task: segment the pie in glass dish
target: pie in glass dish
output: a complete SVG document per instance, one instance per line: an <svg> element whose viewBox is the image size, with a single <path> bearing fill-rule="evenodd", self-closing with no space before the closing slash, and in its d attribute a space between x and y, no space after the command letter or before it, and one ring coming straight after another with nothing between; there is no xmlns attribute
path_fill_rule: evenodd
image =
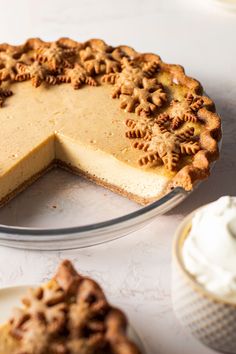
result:
<svg viewBox="0 0 236 354"><path fill-rule="evenodd" d="M174 188L180 186L189 192L198 181L208 177L211 163L218 158L218 142L221 136L221 124L212 101L204 95L200 83L186 76L182 67L164 63L157 54L142 54L127 46L111 47L101 40L95 39L80 43L67 38L62 38L54 42L45 42L39 39L30 39L22 45L16 46L5 44L0 45L0 126L0 205L4 204L51 168L57 166L81 175L109 189L141 204L146 204L158 199Z"/></svg>
<svg viewBox="0 0 236 354"><path fill-rule="evenodd" d="M129 339L126 333L127 327L127 321L125 315L119 310L111 306L108 302L100 286L94 281L77 273L70 261L64 260L60 266L54 278L44 285L29 290L28 294L22 299L22 307L14 309L13 316L9 322L0 326L0 354L142 354L134 343Z"/></svg>

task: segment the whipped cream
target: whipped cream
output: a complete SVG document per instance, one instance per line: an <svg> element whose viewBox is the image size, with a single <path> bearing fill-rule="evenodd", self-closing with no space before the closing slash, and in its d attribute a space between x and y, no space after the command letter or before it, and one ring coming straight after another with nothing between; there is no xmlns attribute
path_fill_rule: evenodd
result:
<svg viewBox="0 0 236 354"><path fill-rule="evenodd" d="M225 196L197 211L192 220L192 228L187 238L184 243L182 251L183 260L186 270L193 275L200 284L207 290L221 297L232 299L236 301L236 197Z"/></svg>

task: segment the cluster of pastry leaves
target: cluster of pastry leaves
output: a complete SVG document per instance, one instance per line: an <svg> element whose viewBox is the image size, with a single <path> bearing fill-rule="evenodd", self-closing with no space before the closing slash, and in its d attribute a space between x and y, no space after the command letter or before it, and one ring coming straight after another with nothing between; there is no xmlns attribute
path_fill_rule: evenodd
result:
<svg viewBox="0 0 236 354"><path fill-rule="evenodd" d="M0 83L8 82L31 80L34 87L38 87L44 82L51 85L54 85L62 82L71 83L74 89L78 89L84 84L95 86L99 83L91 76L117 71L120 67L119 63L112 55L110 47L103 45L93 48L88 45L80 45L73 41L68 40L65 45L59 41L51 43L46 43L36 39L31 42L31 45L26 44L25 46L14 47L8 46L0 51ZM0 102L2 107L4 99L12 94L11 90L0 87Z"/></svg>
<svg viewBox="0 0 236 354"><path fill-rule="evenodd" d="M60 83L71 83L74 89L79 89L84 83L93 86L99 85L96 76L103 76L101 81L114 84L114 90L111 97L121 99L121 108L125 109L129 112L136 112L138 115L149 116L166 101L166 95L161 84L159 84L155 78L151 78L158 68L158 61L154 60L147 62L140 60L131 60L130 56L120 48L112 48L101 41L91 42L81 44L68 40L66 42L60 41L49 43L34 39L30 45L15 47L8 46L5 50L0 50L0 83L5 82L32 80L33 86L38 87L44 82L48 84L53 85ZM12 93L8 90L0 89L1 106L5 98Z"/></svg>
<svg viewBox="0 0 236 354"><path fill-rule="evenodd" d="M101 43L93 48L89 45L80 45L73 41L67 40L66 45L59 41L51 43L46 43L42 41L35 39L31 43L24 46L14 47L8 46L0 51L0 83L10 83L16 81L22 81L31 80L34 87L38 87L44 82L51 85L62 83L71 83L74 89L78 89L84 84L96 86L98 83L93 76L116 71L120 69L120 62L113 57L111 48ZM12 94L11 90L0 87L0 105L2 106L5 98Z"/></svg>
<svg viewBox="0 0 236 354"><path fill-rule="evenodd" d="M166 102L167 96L162 86L154 76L158 69L159 65L157 60L153 60L148 62L143 61L138 57L133 60L124 56L121 61L121 66L122 70L119 72L107 74L103 76L102 81L108 83L113 84L114 88L112 92L112 97L121 99L120 107L128 112L135 112L138 116L148 117L153 115L156 111L159 108Z"/></svg>
<svg viewBox="0 0 236 354"><path fill-rule="evenodd" d="M204 103L202 98L191 94L186 95L181 101L173 99L168 106L168 98L163 86L158 81L156 73L159 71L159 65L158 58L144 63L138 56L132 60L124 56L121 61L122 71L108 74L103 76L103 81L114 85L112 97L121 99L121 107L129 112L134 112L141 117L135 120L131 119L126 119L126 124L129 129L126 133L127 138L134 139L133 147L144 151L145 155L139 159L140 166L151 166L164 165L169 171L173 171L177 169L182 156L193 155L197 153L200 149L200 145L197 137L194 132L194 127L187 127L180 132L176 131L186 123L196 123L199 121L197 113L202 107ZM158 114L158 108L164 107L166 113Z"/></svg>
<svg viewBox="0 0 236 354"><path fill-rule="evenodd" d="M111 354L115 353L120 354L139 354L139 351L133 343L129 341L125 334L126 328L126 320L123 314L118 310L109 305L99 285L90 279L80 276L75 270L69 261L64 261L60 267L54 281L50 286L33 289L23 301L24 305L24 309L17 309L13 318L10 323L11 331L11 335L19 341L19 347L15 354L42 354L46 353L59 354L75 354L79 353L90 354L95 354L104 353Z"/></svg>
<svg viewBox="0 0 236 354"><path fill-rule="evenodd" d="M185 122L194 123L200 122L197 114L198 110L202 108L204 103L202 98L188 93L181 101L177 100L172 100L164 113L162 113L150 119L145 119L137 120L129 119L126 121L126 125L129 129L126 133L127 138L134 139L133 147L140 150L144 151L145 155L140 158L139 162L141 166L153 166L164 165L170 171L175 171L182 157L196 154L200 149L199 137L195 133L193 126L187 126L180 130L179 130Z"/></svg>

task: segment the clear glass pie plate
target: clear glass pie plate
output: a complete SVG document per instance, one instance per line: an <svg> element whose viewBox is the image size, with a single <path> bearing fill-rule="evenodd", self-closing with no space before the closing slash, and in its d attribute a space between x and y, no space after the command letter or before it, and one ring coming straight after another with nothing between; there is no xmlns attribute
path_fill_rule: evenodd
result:
<svg viewBox="0 0 236 354"><path fill-rule="evenodd" d="M0 210L0 245L26 249L55 250L86 247L113 240L139 229L159 215L163 214L181 202L189 193L180 188L175 189L162 198L147 206L143 207L88 181L83 178L64 171L60 169L53 169L2 208Z"/></svg>

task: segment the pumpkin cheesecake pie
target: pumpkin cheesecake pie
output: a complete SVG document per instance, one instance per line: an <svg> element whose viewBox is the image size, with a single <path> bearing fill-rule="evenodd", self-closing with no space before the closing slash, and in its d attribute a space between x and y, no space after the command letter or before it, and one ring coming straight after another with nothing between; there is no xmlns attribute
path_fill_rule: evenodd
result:
<svg viewBox="0 0 236 354"><path fill-rule="evenodd" d="M55 277L46 284L34 289L29 289L29 292L22 301L22 307L15 309L11 320L7 323L0 326L0 354L139 354L141 353L134 343L126 335L127 321L125 315L119 310L113 307L108 303L102 290L96 282L77 273L72 264L68 261L63 261L59 268Z"/></svg>
<svg viewBox="0 0 236 354"><path fill-rule="evenodd" d="M45 42L39 39L30 39L23 45L15 46L4 44L0 45L0 190L0 206L7 202L52 167L57 166L82 175L111 190L142 204L147 204L159 198L178 186L190 191L196 182L209 176L210 163L218 158L218 142L221 136L221 125L213 103L208 97L204 96L201 85L195 80L186 76L182 67L164 63L156 54L141 54L126 46L111 47L101 40L90 40L84 43L80 43L67 38L62 38L55 42Z"/></svg>

